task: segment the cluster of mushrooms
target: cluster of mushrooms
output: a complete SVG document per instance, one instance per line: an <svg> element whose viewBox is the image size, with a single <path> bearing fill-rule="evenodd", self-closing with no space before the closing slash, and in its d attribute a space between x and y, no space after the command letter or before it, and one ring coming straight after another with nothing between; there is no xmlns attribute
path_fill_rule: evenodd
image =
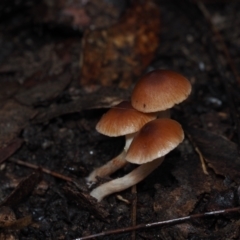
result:
<svg viewBox="0 0 240 240"><path fill-rule="evenodd" d="M96 127L97 131L105 135L112 137L121 136L125 136L126 140L124 149L119 155L102 166L92 171L87 178L87 182L96 182L98 177L105 177L110 175L119 169L124 167L128 163L132 163L140 165L131 172L120 178L115 179L105 183L97 187L91 191L90 195L100 201L105 197L110 194L124 190L140 182L162 163L165 155L178 146L184 140L184 133L180 124L170 118L170 108L186 99L191 91L191 84L186 78L178 73L168 70L155 70L143 76L137 83L133 90L131 98L131 102L127 101L123 101L110 109L107 113L103 115Z"/></svg>

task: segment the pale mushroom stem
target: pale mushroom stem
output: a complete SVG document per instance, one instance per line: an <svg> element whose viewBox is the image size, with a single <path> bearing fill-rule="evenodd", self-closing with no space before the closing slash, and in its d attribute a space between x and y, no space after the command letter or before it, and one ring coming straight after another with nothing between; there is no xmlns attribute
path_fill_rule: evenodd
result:
<svg viewBox="0 0 240 240"><path fill-rule="evenodd" d="M87 182L95 182L97 181L96 177L106 177L110 175L119 169L124 167L127 163L126 159L125 161L126 152L124 149L118 156L109 161L104 165L92 171L88 177L86 178Z"/></svg>
<svg viewBox="0 0 240 240"><path fill-rule="evenodd" d="M86 179L87 182L95 182L97 181L96 177L106 177L110 175L119 169L123 168L128 162L125 159L126 153L136 133L131 133L133 134L128 134L125 136L126 140L125 145L123 150L118 156L107 162L107 163L100 167L92 171Z"/></svg>
<svg viewBox="0 0 240 240"><path fill-rule="evenodd" d="M161 157L151 162L141 165L128 174L123 177L116 179L113 180L103 184L96 188L91 191L90 195L95 198L100 202L104 197L113 193L122 191L138 183L144 179L163 162L164 158L165 157Z"/></svg>

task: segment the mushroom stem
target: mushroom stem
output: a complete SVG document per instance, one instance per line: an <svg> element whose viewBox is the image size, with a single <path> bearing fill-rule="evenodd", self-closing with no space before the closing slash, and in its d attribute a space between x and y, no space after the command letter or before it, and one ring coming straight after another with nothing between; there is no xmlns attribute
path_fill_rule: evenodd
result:
<svg viewBox="0 0 240 240"><path fill-rule="evenodd" d="M113 193L122 191L138 183L144 179L146 177L162 163L165 157L161 157L151 162L141 165L128 174L123 177L116 179L113 180L99 186L91 191L90 195L95 198L100 202L104 197Z"/></svg>
<svg viewBox="0 0 240 240"><path fill-rule="evenodd" d="M86 179L87 182L95 182L97 181L96 177L106 177L110 175L119 169L123 168L128 162L125 159L126 153L136 133L131 133L133 134L128 134L125 136L126 140L125 144L124 149L118 156L107 162L107 163L100 167L92 171Z"/></svg>
<svg viewBox="0 0 240 240"><path fill-rule="evenodd" d="M100 167L92 171L88 177L86 179L87 182L95 182L97 181L96 177L105 177L110 175L119 169L123 167L127 164L127 161L125 160L126 152L124 149L118 156L107 162L107 163Z"/></svg>
<svg viewBox="0 0 240 240"><path fill-rule="evenodd" d="M125 143L124 150L127 152L132 141L134 137L137 133L138 132L136 132L129 134L125 135Z"/></svg>

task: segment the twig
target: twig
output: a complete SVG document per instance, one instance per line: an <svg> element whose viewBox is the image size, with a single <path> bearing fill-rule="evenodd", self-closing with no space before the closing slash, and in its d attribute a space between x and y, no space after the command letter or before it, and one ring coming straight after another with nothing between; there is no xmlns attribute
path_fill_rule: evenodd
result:
<svg viewBox="0 0 240 240"><path fill-rule="evenodd" d="M167 220L163 221L145 224L136 225L135 227L130 227L119 229L111 230L100 233L95 234L79 238L73 239L76 240L83 240L90 239L102 236L104 236L112 234L124 233L137 230L137 229L141 229L159 226L163 226L167 225L180 223L189 220L194 219L211 216L215 216L217 215L240 211L240 207L235 207L237 208L232 208L214 211L197 214L191 215L184 217Z"/></svg>
<svg viewBox="0 0 240 240"><path fill-rule="evenodd" d="M199 156L201 163L202 169L205 175L208 175L207 167L206 166L205 159L202 154L198 147L197 147L190 134L187 134L187 136L193 146L195 150Z"/></svg>
<svg viewBox="0 0 240 240"><path fill-rule="evenodd" d="M56 172L50 170L34 164L30 163L17 159L13 158L9 158L8 160L17 164L20 165L30 168L35 169L40 169L45 173L53 176L60 179L71 182L75 182L74 181L73 179Z"/></svg>
<svg viewBox="0 0 240 240"><path fill-rule="evenodd" d="M135 196L135 197L132 203L132 226L135 227L136 225L136 220L137 204L137 188L135 184L133 187L132 185L132 189L131 191ZM136 232L134 231L132 231L132 240L135 240L136 238Z"/></svg>
<svg viewBox="0 0 240 240"><path fill-rule="evenodd" d="M205 175L208 175L208 172L206 166L205 160L201 152L198 147L195 147L195 150L199 156L201 163L202 168Z"/></svg>

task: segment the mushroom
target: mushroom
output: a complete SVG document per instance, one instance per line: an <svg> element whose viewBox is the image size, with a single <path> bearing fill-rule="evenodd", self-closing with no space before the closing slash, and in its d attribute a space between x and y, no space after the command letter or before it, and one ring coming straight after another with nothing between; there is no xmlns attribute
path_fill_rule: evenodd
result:
<svg viewBox="0 0 240 240"><path fill-rule="evenodd" d="M127 164L125 157L127 151L136 132L140 130L146 123L156 118L156 114L150 113L144 113L140 112L133 108L129 101L122 101L122 102L113 107L106 113L102 117L98 123L96 127L97 131L105 135L112 137L121 136L125 136L126 140L124 149L119 155L108 162L104 165L92 171L86 179L89 182L95 182L97 177L104 177L108 176L117 170L123 167Z"/></svg>
<svg viewBox="0 0 240 240"><path fill-rule="evenodd" d="M141 130L137 133L132 142L128 150L125 158L129 162L141 165L123 177L113 180L103 184L96 188L91 191L90 195L100 201L105 197L113 193L122 191L136 184L141 181L151 173L155 169L161 164L164 159L164 156L179 145L183 141L184 137L184 133L180 124L174 120L166 118L167 119L162 118L151 121L145 124Z"/></svg>
<svg viewBox="0 0 240 240"><path fill-rule="evenodd" d="M191 91L191 85L189 81L185 77L180 74L173 71L167 70L161 70L157 69L146 74L138 81L133 90L131 98L131 102L133 107L139 111L144 113L157 112L159 117L170 117L170 113L169 109L175 105L183 101L187 98Z"/></svg>

